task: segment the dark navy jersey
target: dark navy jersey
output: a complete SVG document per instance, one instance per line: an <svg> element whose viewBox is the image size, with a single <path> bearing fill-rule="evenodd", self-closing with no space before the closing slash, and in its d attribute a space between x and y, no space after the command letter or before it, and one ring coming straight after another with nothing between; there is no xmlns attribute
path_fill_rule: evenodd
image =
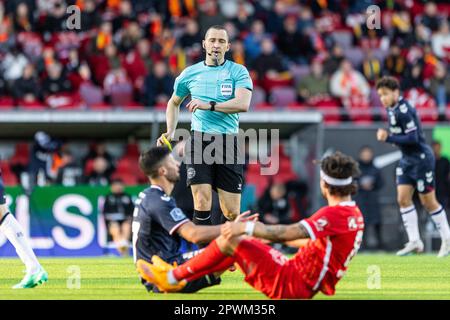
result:
<svg viewBox="0 0 450 320"><path fill-rule="evenodd" d="M390 134L386 142L392 143L399 147L404 156L419 156L424 153L428 154L432 151L426 143L421 124L416 112L416 109L411 106L408 101L401 96L395 106L391 108L387 108Z"/></svg>
<svg viewBox="0 0 450 320"><path fill-rule="evenodd" d="M157 255L165 260L169 260L180 253L181 239L176 230L183 224L190 221L182 211L181 209L177 207L174 199L166 194L160 187L152 185L139 194L138 198L135 202L135 207L133 215L133 223L132 227L133 237L133 255L135 263L139 258L150 262L153 255Z"/></svg>

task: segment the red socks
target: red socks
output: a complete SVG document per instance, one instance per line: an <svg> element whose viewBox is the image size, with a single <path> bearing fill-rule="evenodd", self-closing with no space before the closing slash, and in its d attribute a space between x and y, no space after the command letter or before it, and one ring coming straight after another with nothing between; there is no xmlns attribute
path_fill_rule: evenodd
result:
<svg viewBox="0 0 450 320"><path fill-rule="evenodd" d="M185 279L193 280L200 278L200 277L217 271L221 271L225 270L234 263L234 258L226 255L221 252L215 240L213 240L202 252L173 270L173 274L175 278L179 281Z"/></svg>

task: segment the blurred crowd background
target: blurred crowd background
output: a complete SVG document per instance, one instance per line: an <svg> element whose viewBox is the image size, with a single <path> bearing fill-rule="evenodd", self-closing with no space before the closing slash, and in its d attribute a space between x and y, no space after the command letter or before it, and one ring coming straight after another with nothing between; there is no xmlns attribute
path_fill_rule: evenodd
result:
<svg viewBox="0 0 450 320"><path fill-rule="evenodd" d="M449 5L444 1L438 2L403 0L399 1L277 0L81 0L72 1L51 0L9 0L0 2L0 107L7 108L61 109L158 108L163 109L172 92L174 79L185 67L204 59L201 43L207 27L222 23L228 31L232 47L226 58L245 65L251 72L255 87L252 109L298 108L318 108L326 114L326 120L332 122L347 120L366 122L379 119L383 115L374 87L375 80L388 73L399 78L405 94L422 112L426 121L444 120L449 103L450 85L449 63L450 57ZM379 29L368 29L366 8L375 3L380 9ZM80 28L72 30L68 19L74 11L66 9L75 4L80 10Z"/></svg>

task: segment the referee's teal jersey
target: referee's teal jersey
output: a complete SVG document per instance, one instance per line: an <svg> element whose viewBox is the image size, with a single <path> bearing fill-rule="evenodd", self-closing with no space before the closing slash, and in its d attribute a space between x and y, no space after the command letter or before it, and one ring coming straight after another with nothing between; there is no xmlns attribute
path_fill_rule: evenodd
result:
<svg viewBox="0 0 450 320"><path fill-rule="evenodd" d="M236 88L245 88L253 91L253 84L247 69L242 65L233 62L226 59L223 64L219 66L209 66L203 61L188 67L176 78L174 86L174 92L176 96L183 98L190 94L193 99L197 99L205 102L214 101L220 103L235 98L235 92ZM192 116L191 130L213 134L237 134L239 129L239 113L229 114L221 112L197 109Z"/></svg>

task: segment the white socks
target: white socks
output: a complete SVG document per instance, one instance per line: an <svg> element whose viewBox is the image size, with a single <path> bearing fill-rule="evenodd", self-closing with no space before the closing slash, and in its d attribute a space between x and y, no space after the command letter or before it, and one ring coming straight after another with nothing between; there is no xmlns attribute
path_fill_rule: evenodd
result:
<svg viewBox="0 0 450 320"><path fill-rule="evenodd" d="M173 270L170 270L167 274L169 284L171 285L175 285L179 283L178 282L175 277L173 273Z"/></svg>
<svg viewBox="0 0 450 320"><path fill-rule="evenodd" d="M25 236L22 228L12 214L7 213L4 217L3 221L0 226L0 231L2 232L15 248L18 255L26 267L27 273L33 273L39 270L40 265L34 253L28 240Z"/></svg>
<svg viewBox="0 0 450 320"><path fill-rule="evenodd" d="M432 219L435 225L441 236L442 240L445 240L450 239L450 228L447 219L446 213L442 205L439 209L433 212L430 212L431 219Z"/></svg>
<svg viewBox="0 0 450 320"><path fill-rule="evenodd" d="M400 208L401 215L408 237L409 242L417 241L421 239L420 238L418 223L418 217L417 212L413 204L412 206L404 208Z"/></svg>

